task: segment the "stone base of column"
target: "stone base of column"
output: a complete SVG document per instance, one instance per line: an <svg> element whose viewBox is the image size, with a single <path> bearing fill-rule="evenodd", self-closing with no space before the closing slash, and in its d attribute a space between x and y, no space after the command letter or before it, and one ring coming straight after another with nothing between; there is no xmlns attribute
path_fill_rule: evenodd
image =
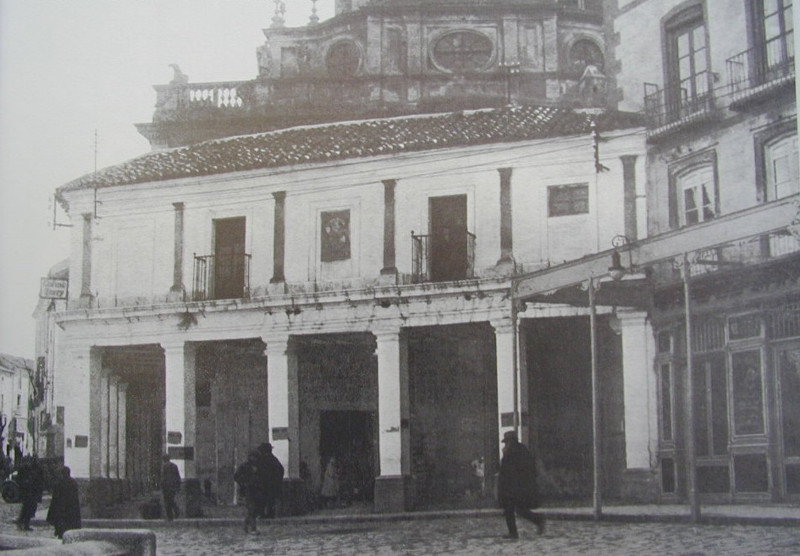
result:
<svg viewBox="0 0 800 556"><path fill-rule="evenodd" d="M393 267L381 269L378 281L379 285L384 286L392 286L397 285L398 275L397 269Z"/></svg>
<svg viewBox="0 0 800 556"><path fill-rule="evenodd" d="M295 516L308 514L312 509L312 499L310 495L309 488L301 478L284 478L282 497L278 507L278 517L284 517Z"/></svg>
<svg viewBox="0 0 800 556"><path fill-rule="evenodd" d="M173 286L170 290L167 297L168 302L174 303L177 302L182 302L186 300L185 291L182 286L178 287Z"/></svg>
<svg viewBox="0 0 800 556"><path fill-rule="evenodd" d="M405 476L381 476L376 478L374 488L374 510L378 513L392 513L408 511L412 510L414 505L414 482L411 476L403 475Z"/></svg>
<svg viewBox="0 0 800 556"><path fill-rule="evenodd" d="M82 294L77 301L77 308L88 309L92 308L93 304L94 296L90 294Z"/></svg>
<svg viewBox="0 0 800 556"><path fill-rule="evenodd" d="M516 273L516 263L512 257L501 257L497 262L495 266L492 270L492 274L503 277L511 276Z"/></svg>
<svg viewBox="0 0 800 556"><path fill-rule="evenodd" d="M282 281L273 281L271 280L267 288L268 295L283 295L287 293L286 282L281 280Z"/></svg>
<svg viewBox="0 0 800 556"><path fill-rule="evenodd" d="M646 503L657 503L659 500L659 490L658 474L655 470L643 469L629 469L623 472L621 491L621 497L625 502Z"/></svg>

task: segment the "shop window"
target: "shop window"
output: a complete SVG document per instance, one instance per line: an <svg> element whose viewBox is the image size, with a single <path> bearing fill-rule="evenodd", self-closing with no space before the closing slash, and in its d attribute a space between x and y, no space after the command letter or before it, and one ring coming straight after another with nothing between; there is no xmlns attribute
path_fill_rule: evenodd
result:
<svg viewBox="0 0 800 556"><path fill-rule="evenodd" d="M739 340L761 336L761 319L759 315L753 314L733 316L728 319L728 336L731 341Z"/></svg>
<svg viewBox="0 0 800 556"><path fill-rule="evenodd" d="M663 442L672 442L674 439L673 422L673 399L674 393L673 388L672 365L668 363L661 365L660 370L661 419L662 435L661 437Z"/></svg>
<svg viewBox="0 0 800 556"><path fill-rule="evenodd" d="M751 350L731 354L731 369L734 435L745 435L764 434L764 409L761 362L761 354L759 350Z"/></svg>
<svg viewBox="0 0 800 556"><path fill-rule="evenodd" d="M570 184L548 187L548 216L553 217L582 214L587 214L589 210L588 184Z"/></svg>
<svg viewBox="0 0 800 556"><path fill-rule="evenodd" d="M695 440L695 450L698 457L724 455L728 453L729 428L728 421L727 384L724 356L720 353L697 360L693 372Z"/></svg>
<svg viewBox="0 0 800 556"><path fill-rule="evenodd" d="M730 471L728 465L715 465L713 466L698 466L696 472L696 479L697 489L700 493L707 494L729 493L730 489Z"/></svg>
<svg viewBox="0 0 800 556"><path fill-rule="evenodd" d="M444 35L435 42L432 51L432 62L442 70L457 73L461 73L473 71L481 71L487 69L493 58L494 47L491 39L485 35L474 31L454 31Z"/></svg>

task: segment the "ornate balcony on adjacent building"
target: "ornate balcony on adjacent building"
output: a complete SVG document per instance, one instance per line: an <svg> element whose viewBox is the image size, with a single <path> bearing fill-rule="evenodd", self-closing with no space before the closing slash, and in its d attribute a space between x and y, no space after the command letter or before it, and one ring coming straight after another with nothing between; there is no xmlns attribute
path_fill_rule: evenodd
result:
<svg viewBox="0 0 800 556"><path fill-rule="evenodd" d="M412 283L456 281L474 278L474 265L476 236L467 230L448 234L417 235L412 232Z"/></svg>
<svg viewBox="0 0 800 556"><path fill-rule="evenodd" d="M194 255L193 287L192 300L197 301L223 299L235 299L250 298L250 263L251 255L244 253L233 253L225 255Z"/></svg>
<svg viewBox="0 0 800 556"><path fill-rule="evenodd" d="M727 60L728 93L731 99L730 106L731 110L740 110L752 103L767 99L780 90L793 90L795 82L795 60L793 40L793 33L788 33L733 56Z"/></svg>
<svg viewBox="0 0 800 556"><path fill-rule="evenodd" d="M645 94L644 107L648 128L647 136L649 141L655 141L672 133L709 121L715 117L715 101L710 84L706 85L705 91L691 94L687 89L673 86L661 88L651 83L644 83Z"/></svg>

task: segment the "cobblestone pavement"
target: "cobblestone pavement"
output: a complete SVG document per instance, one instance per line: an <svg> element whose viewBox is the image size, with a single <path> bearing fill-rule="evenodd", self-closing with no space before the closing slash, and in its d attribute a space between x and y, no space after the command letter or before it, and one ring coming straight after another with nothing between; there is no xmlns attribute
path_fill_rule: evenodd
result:
<svg viewBox="0 0 800 556"><path fill-rule="evenodd" d="M252 555L274 554L287 555L429 555L440 554L485 555L523 554L572 555L645 555L649 554L690 556L733 555L800 555L800 528L783 526L694 525L675 523L622 523L550 520L544 535L538 536L532 524L520 520L520 540L504 539L505 525L500 515L493 517L455 517L440 519L363 522L354 521L310 523L288 522L274 523L260 522L258 535L245 534L241 526L217 524L207 520L196 522L178 520L171 524L160 523L155 528L159 556L178 555L204 556L233 554ZM20 506L0 503L0 534L53 538L53 528L43 525L44 507L36 514L39 519L31 532L18 532L12 523Z"/></svg>
<svg viewBox="0 0 800 556"><path fill-rule="evenodd" d="M205 526L201 528L181 525L156 530L159 555L207 555L230 554L255 555L270 554L293 555L387 555L391 554L424 555L440 554L489 555L536 553L552 555L594 554L601 555L725 555L734 554L781 555L800 554L800 531L792 527L697 526L679 524L621 524L568 521L550 521L543 537L536 535L534 526L526 523L520 523L521 538L517 541L503 538L505 527L503 519L481 517L369 523L260 525L258 535L245 535L241 528L232 526Z"/></svg>

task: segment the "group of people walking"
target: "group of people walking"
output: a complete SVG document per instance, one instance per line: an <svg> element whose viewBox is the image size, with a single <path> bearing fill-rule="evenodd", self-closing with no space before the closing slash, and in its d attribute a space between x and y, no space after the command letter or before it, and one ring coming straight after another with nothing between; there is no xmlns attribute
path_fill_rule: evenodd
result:
<svg viewBox="0 0 800 556"><path fill-rule="evenodd" d="M283 485L284 467L272 452L272 445L268 443L263 443L255 450L249 453L246 461L237 468L234 474L234 479L238 486L240 495L245 498L246 508L246 516L244 524L244 532L257 532L256 524L258 517L272 518L276 516L277 501L281 496Z"/></svg>
<svg viewBox="0 0 800 556"><path fill-rule="evenodd" d="M60 466L52 479L50 504L46 518L47 522L53 526L55 534L58 538L62 538L65 532L72 529L79 529L81 525L81 512L78 485L72 477L70 467ZM21 505L19 516L15 522L18 529L25 531L31 531L31 521L35 515L45 489L45 474L41 464L36 456L23 456L16 470L15 481L19 489Z"/></svg>

